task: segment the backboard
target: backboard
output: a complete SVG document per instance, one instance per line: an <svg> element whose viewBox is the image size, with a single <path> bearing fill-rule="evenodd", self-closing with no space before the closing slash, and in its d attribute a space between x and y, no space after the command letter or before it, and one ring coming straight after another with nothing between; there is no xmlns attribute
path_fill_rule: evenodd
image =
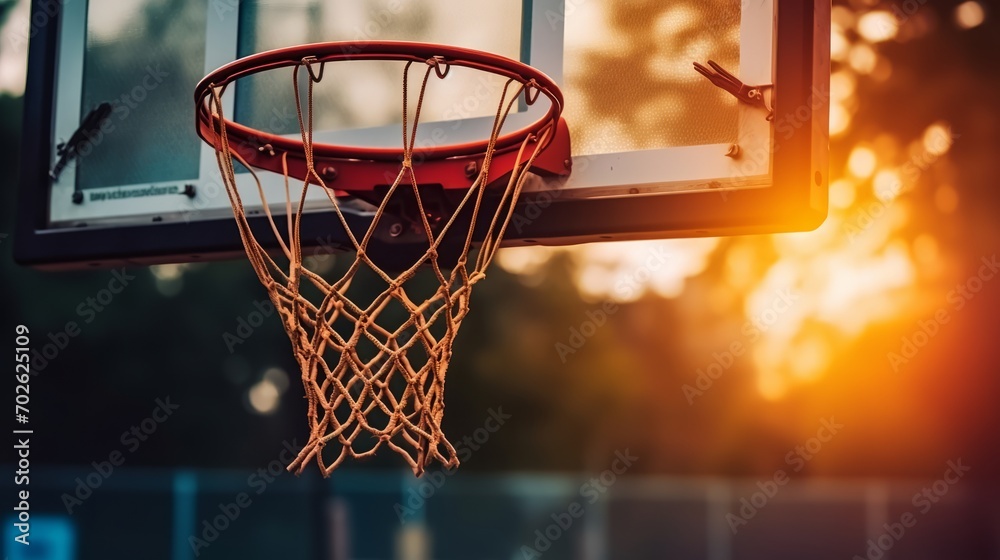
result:
<svg viewBox="0 0 1000 560"><path fill-rule="evenodd" d="M34 2L15 257L24 264L49 268L188 261L239 256L243 251L213 151L195 135L193 91L201 77L235 59L266 50L312 42L394 40L439 43L497 53L540 69L562 87L573 153L569 178L532 181L505 236L505 246L558 245L614 240L726 235L808 230L821 224L827 213L830 0L681 0L636 2L624 0L522 0L501 3L484 0L342 1L186 0ZM327 80L317 89L316 138L319 142L376 147L399 146L400 80L398 72L383 65L360 63L348 73ZM457 72L426 107L417 146L458 143L487 137L499 83L489 76ZM283 76L257 75L232 88L225 100L227 114L268 134L299 135L291 83ZM302 224L304 244L337 249L347 245L340 224L320 210L308 212ZM741 101L700 74L693 65L713 60L748 86L761 86L759 103ZM264 189L281 201L282 177L264 175ZM526 104L512 116L513 124L534 118ZM361 206L349 218L362 226L372 215ZM256 189L247 173L241 173L240 189ZM76 146L76 157L66 158L63 143Z"/></svg>

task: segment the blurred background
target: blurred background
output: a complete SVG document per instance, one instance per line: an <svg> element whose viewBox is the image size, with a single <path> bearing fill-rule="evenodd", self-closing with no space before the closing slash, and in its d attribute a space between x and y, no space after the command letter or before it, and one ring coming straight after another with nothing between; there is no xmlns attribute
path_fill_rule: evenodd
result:
<svg viewBox="0 0 1000 560"><path fill-rule="evenodd" d="M340 559L679 558L813 558L1000 559L1000 344L999 200L1000 15L996 3L979 0L836 1L833 14L830 219L818 231L804 234L506 250L476 292L450 368L445 430L465 453L459 474L434 472L417 481L393 453L345 467L328 480L283 473L283 449L304 443L306 427L298 375L280 322L259 312L266 295L245 261L127 268L129 286L84 323L79 309L109 286L113 271L42 273L16 266L11 258L26 52L9 46L14 27L28 17L26 0L0 1L0 297L5 333L22 323L31 329L33 344L64 346L32 364L31 551L17 545L11 509L4 515L4 551L10 559L331 557ZM70 319L81 323L79 336L62 336Z"/></svg>

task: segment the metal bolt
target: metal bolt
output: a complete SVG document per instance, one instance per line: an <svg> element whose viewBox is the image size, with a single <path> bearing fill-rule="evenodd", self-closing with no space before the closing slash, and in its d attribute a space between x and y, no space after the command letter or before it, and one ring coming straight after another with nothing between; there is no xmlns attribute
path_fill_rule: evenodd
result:
<svg viewBox="0 0 1000 560"><path fill-rule="evenodd" d="M72 194L72 202L75 204L82 204L84 201L84 196L82 192L78 191L77 191Z"/></svg>
<svg viewBox="0 0 1000 560"><path fill-rule="evenodd" d="M325 166L320 172L323 179L331 182L337 179L338 175L338 172L335 167L331 166Z"/></svg>
<svg viewBox="0 0 1000 560"><path fill-rule="evenodd" d="M730 144L726 154L726 156L734 159L738 159L741 154L741 148L736 144Z"/></svg>
<svg viewBox="0 0 1000 560"><path fill-rule="evenodd" d="M572 169L572 161L571 159L567 159L565 160L564 161L564 165L567 170Z"/></svg>
<svg viewBox="0 0 1000 560"><path fill-rule="evenodd" d="M465 167L465 174L467 178L472 179L477 175L479 171L479 167L477 162L473 161L468 163Z"/></svg>
<svg viewBox="0 0 1000 560"><path fill-rule="evenodd" d="M397 222L392 224L390 228L389 232L392 237L398 237L402 234L404 229L402 224Z"/></svg>

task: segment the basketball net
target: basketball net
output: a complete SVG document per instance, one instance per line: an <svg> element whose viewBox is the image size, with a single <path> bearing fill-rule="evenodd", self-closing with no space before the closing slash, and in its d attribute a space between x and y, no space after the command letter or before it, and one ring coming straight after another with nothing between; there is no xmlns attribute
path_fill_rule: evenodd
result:
<svg viewBox="0 0 1000 560"><path fill-rule="evenodd" d="M374 214L368 231L359 239L347 224L341 201L313 165L313 88L323 77L314 73L308 58L293 68L292 77L307 174L296 197L292 197L287 152L282 154L285 195L285 224L273 216L257 173L228 141L222 99L224 87L212 86L209 106L216 130L215 153L247 256L281 318L298 363L308 405L309 441L287 469L299 475L314 460L326 477L347 458L370 458L383 446L401 454L418 477L436 460L449 469L460 465L455 449L442 432L445 380L454 340L468 311L473 286L484 278L510 220L532 164L554 134L555 122L521 141L516 162L507 184L489 188L502 189L501 202L489 216L482 208L496 145L506 119L522 93L530 97L534 83L508 79L502 91L480 172L451 215L432 227L418 187L419 165L414 163L417 130L427 85L432 73L444 78L436 59L427 60L411 125L408 104L409 73L414 61L407 62L403 71L402 128L402 159L398 173ZM329 280L304 266L300 228L308 189L321 187L350 242L354 258L342 277ZM375 264L368 247L378 225L386 216L387 204L396 191L412 190L428 249L402 272L395 275ZM274 257L261 245L251 228L236 181L234 158L249 169L256 184L261 206L280 251ZM455 227L458 214L464 210L472 215L457 262L450 269L439 262L438 251L446 234ZM420 270L433 275L437 288L428 297L411 297L408 291ZM381 279L386 289L373 295L349 289L361 273ZM489 222L473 260L469 255L478 221ZM298 77L303 67L309 72L305 114Z"/></svg>

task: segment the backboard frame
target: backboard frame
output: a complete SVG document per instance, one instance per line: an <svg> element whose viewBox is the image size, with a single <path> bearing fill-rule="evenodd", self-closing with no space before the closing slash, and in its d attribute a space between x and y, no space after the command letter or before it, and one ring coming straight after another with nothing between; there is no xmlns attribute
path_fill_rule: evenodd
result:
<svg viewBox="0 0 1000 560"><path fill-rule="evenodd" d="M830 0L798 2L776 0L775 44L779 46L772 66L776 91L774 102L772 185L761 189L721 189L605 198L576 198L569 189L524 194L505 239L505 246L560 245L617 240L715 236L809 230L821 224L826 216L828 175L829 25ZM242 256L242 244L231 217L195 221L83 228L48 226L51 207L50 190L37 187L48 184L51 148L57 132L50 126L37 125L53 122L56 71L62 11L52 17L56 24L40 27L30 43L28 84L26 88L18 228L14 247L17 262L41 268L71 268L224 259ZM339 250L349 245L343 231L323 215L306 214L301 228L307 249ZM357 232L367 229L366 215L350 215L351 228ZM406 254L407 248L387 245L374 250ZM265 231L265 218L251 219L252 227Z"/></svg>

